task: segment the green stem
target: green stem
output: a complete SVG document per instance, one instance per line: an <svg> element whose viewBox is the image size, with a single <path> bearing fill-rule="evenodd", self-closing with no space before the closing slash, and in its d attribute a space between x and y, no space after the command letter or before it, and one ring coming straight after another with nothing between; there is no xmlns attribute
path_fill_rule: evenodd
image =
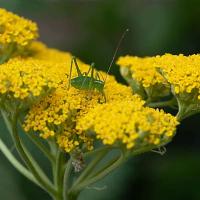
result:
<svg viewBox="0 0 200 200"><path fill-rule="evenodd" d="M124 154L123 150L120 151L120 156L117 156L119 157L113 159L110 161L103 167L97 172L94 174L90 173L92 174L77 185L75 185L75 190L79 191L88 186L100 180L106 176L110 173L115 169L118 167L127 159L128 155ZM144 148L140 150L135 150L137 151L132 152L132 155L136 155L141 154L148 151L152 150L155 146L151 146Z"/></svg>
<svg viewBox="0 0 200 200"><path fill-rule="evenodd" d="M76 189L77 185L78 185L87 178L96 167L100 161L104 158L110 148L111 147L106 146L95 150L91 152L87 153L84 154L84 158L88 157L92 155L96 155L95 156L92 160L87 166L81 174L73 184L71 188L69 189L68 189L69 187L66 188L65 191L65 200L73 200L77 199L79 194L81 190L77 189L79 190ZM71 168L71 158L68 162L68 166L65 173L65 181L67 182L69 180L66 180L67 178L69 179ZM68 185L66 182L65 185L64 184L65 188L67 184L68 187Z"/></svg>
<svg viewBox="0 0 200 200"><path fill-rule="evenodd" d="M119 157L115 158L107 163L106 165L93 176L88 178L88 179L83 180L80 184L76 185L75 190L75 191L79 191L88 186L89 185L90 185L100 180L106 176L115 169L120 166L122 162L123 162L125 157L124 156L122 152L121 152Z"/></svg>
<svg viewBox="0 0 200 200"><path fill-rule="evenodd" d="M90 174L87 178L88 179L95 177L96 177L104 171L106 170L111 166L113 166L113 164L116 164L117 160L118 162L121 157L121 155L119 156L119 155L110 160L100 169L96 172Z"/></svg>
<svg viewBox="0 0 200 200"><path fill-rule="evenodd" d="M46 144L43 144L39 137L35 135L35 134L30 131L31 132L27 133L27 135L30 139L40 150L48 159L51 163L55 163L55 159L51 152L50 153L50 149L47 149L49 148L44 145ZM20 120L20 125L22 128L22 123Z"/></svg>
<svg viewBox="0 0 200 200"><path fill-rule="evenodd" d="M8 148L0 138L0 150L12 165L23 175L28 179L33 182L39 186L40 186L40 185L33 175L31 174L29 170L22 165L13 155Z"/></svg>
<svg viewBox="0 0 200 200"><path fill-rule="evenodd" d="M67 197L67 200L77 200L79 195L79 191L78 193L69 193Z"/></svg>
<svg viewBox="0 0 200 200"><path fill-rule="evenodd" d="M154 108L166 107L170 106L174 106L174 105L176 101L175 99L171 99L167 101L154 102L150 102L146 104L148 106Z"/></svg>
<svg viewBox="0 0 200 200"><path fill-rule="evenodd" d="M54 182L55 186L57 189L57 193L55 199L58 200L63 200L63 184L64 168L64 155L60 149L57 149L56 160L54 168Z"/></svg>
<svg viewBox="0 0 200 200"><path fill-rule="evenodd" d="M155 144L154 146L149 146L145 148L140 149L133 152L126 153L122 150L120 148L120 155L116 157L111 160L99 170L98 171L94 173L94 167L95 165L90 164L90 169L87 170L89 171L84 172L84 174L76 181L68 192L68 194L72 195L78 193L85 188L90 185L93 184L102 179L118 167L131 155L136 155L141 154L148 151L153 150L151 149L155 148ZM96 163L91 162L94 164ZM100 157L99 158L100 160Z"/></svg>
<svg viewBox="0 0 200 200"><path fill-rule="evenodd" d="M1 111L2 115L8 130L10 133L15 144L17 150L20 156L25 163L31 171L32 175L37 182L39 186L43 188L46 191L52 196L58 195L57 194L57 193L53 186L51 182L46 176L37 163L32 157L20 139L18 135L17 128L17 114L14 118L13 116L13 120L9 119L7 113L2 110ZM47 147L45 150L39 143L37 139L36 143L34 140L36 138L31 138L36 144L37 142L37 146L40 146L40 150L44 152L42 153L46 153L47 151ZM49 156L49 159L53 161L54 158L52 154L51 156ZM50 155L51 154L47 153L47 156Z"/></svg>
<svg viewBox="0 0 200 200"><path fill-rule="evenodd" d="M55 196L56 192L53 186L49 180L45 179L44 178L43 174L40 173L41 170L39 169L37 169L37 165L33 165L33 162L32 162L30 157L24 149L24 146L23 146L18 134L17 127L17 115L16 113L13 117L11 126L12 128L12 133L15 145L18 152L23 161L24 161L29 169L32 173L36 179L40 184L44 190L45 190L50 194L53 196Z"/></svg>
<svg viewBox="0 0 200 200"><path fill-rule="evenodd" d="M67 193L70 186L70 178L72 177L70 177L72 169L72 159L70 158L67 163L64 174L63 185L64 189L63 187L63 194L64 200L68 200L67 197Z"/></svg>
<svg viewBox="0 0 200 200"><path fill-rule="evenodd" d="M194 106L193 104L189 105L187 103L181 102L178 100L178 105L179 109L178 112L176 116L178 121L181 121L188 117L197 113L199 113L199 109Z"/></svg>
<svg viewBox="0 0 200 200"><path fill-rule="evenodd" d="M179 122L183 120L183 119L187 117L183 115L185 115L185 109L184 111L180 105L179 108L177 115L176 113L176 117Z"/></svg>
<svg viewBox="0 0 200 200"><path fill-rule="evenodd" d="M7 113L1 109L1 113L4 120L6 126L10 134L12 135L12 128L8 119Z"/></svg>
<svg viewBox="0 0 200 200"><path fill-rule="evenodd" d="M52 154L51 154L49 149L43 144L39 138L32 133L31 132L27 134L28 136L31 140L41 151L48 159L51 163L55 163L55 160Z"/></svg>
<svg viewBox="0 0 200 200"><path fill-rule="evenodd" d="M107 148L103 148L103 149L98 150L100 151L96 151L96 153L95 157L89 164L85 169L74 183L72 187L72 188L77 185L88 176L91 172L92 171L94 170L95 166L97 166L97 165L104 157L107 153Z"/></svg>

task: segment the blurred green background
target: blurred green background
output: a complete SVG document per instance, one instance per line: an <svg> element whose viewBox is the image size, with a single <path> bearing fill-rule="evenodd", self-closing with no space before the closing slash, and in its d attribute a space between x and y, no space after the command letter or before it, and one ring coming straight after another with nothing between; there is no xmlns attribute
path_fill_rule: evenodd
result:
<svg viewBox="0 0 200 200"><path fill-rule="evenodd" d="M87 63L95 62L97 67L106 71L107 67L110 62L117 43L123 31L127 28L131 29L120 48L119 55L131 54L141 56L163 54L167 52L176 54L183 53L187 55L200 52L200 0L80 0L0 0L0 6L21 15L29 18L37 22L40 28L40 39L50 46L71 52ZM80 200L150 200L189 200L200 200L200 138L199 127L200 114L183 121L179 128L177 134L174 139L167 147L167 153L163 156L153 153L148 153L144 155L130 159L128 162L95 186L102 187L106 186L106 189L99 191L89 188L82 193ZM16 171L0 153L0 200L48 200L50 199L44 192L20 175ZM2 123L0 127L0 133L12 148L12 146L6 134L5 128ZM116 75L119 81L123 82L117 67L113 66L111 73ZM45 161L43 161L44 167L47 167ZM34 149L30 143L30 148Z"/></svg>

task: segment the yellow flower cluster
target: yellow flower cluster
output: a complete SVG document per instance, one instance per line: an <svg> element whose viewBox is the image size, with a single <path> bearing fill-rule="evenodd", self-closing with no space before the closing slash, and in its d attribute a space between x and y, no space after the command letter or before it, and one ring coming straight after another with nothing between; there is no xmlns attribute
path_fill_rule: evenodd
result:
<svg viewBox="0 0 200 200"><path fill-rule="evenodd" d="M185 93L192 94L190 93L194 92L197 94L199 100L200 98L200 54L187 56L181 55L183 54L177 55L166 54L158 58L158 65L163 71L165 77L170 84L174 86L174 91L176 94Z"/></svg>
<svg viewBox="0 0 200 200"><path fill-rule="evenodd" d="M8 45L12 43L16 44L23 47L29 44L30 42L38 37L38 29L36 23L34 23L31 21L18 16L12 13L7 11L4 9L0 8L0 45Z"/></svg>
<svg viewBox="0 0 200 200"><path fill-rule="evenodd" d="M78 120L77 125L77 129L80 131L86 131L91 130L95 131L97 139L101 139L105 145L110 145L114 144L119 141L124 144L125 144L127 149L136 148L147 145L158 145L163 144L169 141L174 134L178 123L175 117L169 114L165 114L163 111L155 110L151 108L143 107L140 101L126 101L118 101L104 104L96 106L95 108L91 110L85 115Z"/></svg>
<svg viewBox="0 0 200 200"><path fill-rule="evenodd" d="M100 127L95 130L97 139L102 140L104 144L112 144L119 140L126 144L127 148L132 148L139 139L139 132L143 131L142 135L146 133L144 138L142 138L142 143L159 144L163 141L168 139L173 135L176 125L174 118L174 126L172 125L173 117L164 113L163 111L158 111L148 108L143 108L144 102L137 96L132 94L131 88L117 83L113 77L110 75L104 89L106 100L106 104L104 101L103 95L97 91L86 91L73 88L72 86L68 90L68 76L72 57L71 54L48 48L40 42L34 42L31 46L32 56L35 58L42 60L48 60L57 63L64 63L62 69L59 70L63 73L62 83L56 88L55 92L42 99L39 103L34 105L27 116L24 125L25 132L32 131L36 131L45 139L52 137L56 139L59 146L67 152L71 151L77 147L82 147L83 145L89 149L93 149L93 143L94 137L92 137L87 133L86 129L90 128L91 123L96 122L95 126ZM89 65L87 65L78 60L78 64L82 72L88 71ZM74 66L73 65L73 77L78 76ZM137 124L139 124L141 131L137 132L138 130ZM121 125L124 129L124 132L120 129ZM104 72L102 76L106 76ZM152 120L148 121L152 116ZM95 117L95 112L98 117ZM108 117L110 112L110 118ZM98 132L102 129L102 132ZM133 131L135 127L135 133ZM114 121L109 121L110 119Z"/></svg>
<svg viewBox="0 0 200 200"><path fill-rule="evenodd" d="M156 67L158 67L157 62L157 57L147 57L143 58L131 56L123 56L125 57L120 57L117 62L118 65L120 65L120 67L126 67L130 69L132 74L132 77L137 81L143 85L143 87L147 88L151 86L153 86L157 84L161 84L166 83L165 79L157 72Z"/></svg>
<svg viewBox="0 0 200 200"><path fill-rule="evenodd" d="M56 69L56 66L48 62L43 61L30 58L29 59L15 58L1 65L0 70L0 93L1 97L6 96L10 98L22 99L26 99L31 100L31 98L37 97L44 94L48 91L54 88L57 88L59 83L62 81L62 73ZM57 64L57 68L63 65Z"/></svg>
<svg viewBox="0 0 200 200"><path fill-rule="evenodd" d="M130 56L120 57L117 63L122 67L126 67L130 69L132 74L132 78L136 80L143 85L143 87L147 88L151 86L155 86L157 84L163 85L163 89L167 87L167 83L173 86L175 94L184 93L190 93L194 91L198 91L198 97L200 100L200 54L195 55L185 56L181 54L180 55L164 54L166 55L159 56L142 58ZM162 75L159 71L159 68L163 73Z"/></svg>
<svg viewBox="0 0 200 200"><path fill-rule="evenodd" d="M79 146L86 145L88 149L92 149L92 144L93 138L87 136L85 132L81 132L76 129L76 120L98 105L104 103L104 99L103 94L97 91L88 91L76 89L72 87L68 88L68 83L67 76L65 76L65 80L55 91L55 92L44 98L37 104L32 107L27 116L24 124L24 128L26 132L31 130L39 132L40 136L46 139L50 137L55 137L60 147L64 149L68 152L72 151L75 147ZM140 102L141 106L145 103L137 96L133 96L129 87L121 85L115 81L113 77L110 76L106 85L105 86L105 90L106 101L109 102L113 101L117 99L122 100L126 98L134 99Z"/></svg>

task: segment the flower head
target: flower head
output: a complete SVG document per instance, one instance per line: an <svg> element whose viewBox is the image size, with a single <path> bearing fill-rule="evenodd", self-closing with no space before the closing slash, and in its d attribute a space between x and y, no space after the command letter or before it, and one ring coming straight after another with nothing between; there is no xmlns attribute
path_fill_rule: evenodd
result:
<svg viewBox="0 0 200 200"><path fill-rule="evenodd" d="M181 54L177 55L166 54L158 58L158 66L159 66L163 76L168 82L171 86L171 91L172 93L176 98L178 102L179 108L178 118L181 119L185 118L196 113L200 112L200 56L199 54L195 55L185 56Z"/></svg>
<svg viewBox="0 0 200 200"><path fill-rule="evenodd" d="M156 57L145 57L143 58L131 56L126 56L124 57L120 57L117 62L117 64L124 67L128 67L131 69L133 78L134 78L143 85L143 87L147 88L154 85L162 83L165 81L163 77L157 72L155 67L157 67Z"/></svg>
<svg viewBox="0 0 200 200"><path fill-rule="evenodd" d="M133 91L139 94L145 99L151 99L156 100L162 97L169 95L170 91L170 89L169 85L162 75L158 72L156 68L159 66L157 62L157 57L147 57L143 58L131 56L123 56L125 57L120 57L117 62L121 69L121 72L123 76L132 87Z"/></svg>
<svg viewBox="0 0 200 200"><path fill-rule="evenodd" d="M174 87L174 92L177 94L183 93L187 93L189 94L193 92L193 90L197 90L199 95L198 96L199 100L200 98L200 83L199 79L200 75L200 55L195 55L187 56L181 55L183 54L177 55L166 54L160 57L159 57L157 63L158 61L157 67L159 66L163 71L165 79Z"/></svg>
<svg viewBox="0 0 200 200"><path fill-rule="evenodd" d="M6 63L2 64L0 68L0 92L1 102L4 103L4 101L9 101L10 103L18 101L22 104L26 103L30 104L38 100L42 96L48 95L48 92L57 87L58 83L62 81L62 73L56 69L55 65L48 62L43 61L34 59L29 59L15 58L10 60ZM63 66L58 64L57 67L61 67Z"/></svg>
<svg viewBox="0 0 200 200"><path fill-rule="evenodd" d="M107 145L111 145L121 142L117 145L124 144L127 149L136 148L148 145L162 145L169 141L175 133L176 127L178 123L175 117L169 114L165 114L163 111L155 110L151 108L143 107L140 100L139 102L136 98L133 102L133 100L118 101L104 104L96 106L95 108L91 110L85 115L78 120L77 127L80 131L94 131L96 135L96 138L102 140L103 143Z"/></svg>
<svg viewBox="0 0 200 200"><path fill-rule="evenodd" d="M59 146L69 152L78 146L80 147L84 146L90 149L93 147L92 144L93 138L85 134L85 132L81 132L76 129L76 124L77 118L79 118L98 105L104 103L104 95L106 96L106 101L109 102L116 100L116 99L121 100L128 98L133 99L131 98L138 99L141 103L141 105L145 103L139 99L141 98L132 95L131 89L116 82L113 77L109 77L104 89L104 94L103 94L98 91L90 91L78 89L72 87L68 88L68 82L66 74L65 81L59 85L55 91L55 92L44 98L37 104L32 107L27 116L24 124L24 128L26 132L33 130L39 133L42 138L47 139L52 136L57 139Z"/></svg>
<svg viewBox="0 0 200 200"><path fill-rule="evenodd" d="M119 58L118 63L121 67L121 71L125 78L135 90L138 93L145 98L155 101L156 97L169 96L174 96L177 100L179 107L179 118L184 118L200 111L200 83L199 79L200 75L200 54L195 55L185 56L181 54L180 55L164 54L166 55L151 57L141 58L128 56ZM145 93L141 93L141 89L145 91Z"/></svg>
<svg viewBox="0 0 200 200"><path fill-rule="evenodd" d="M0 44L2 52L10 45L16 45L17 48L23 48L30 44L30 42L37 38L38 36L38 31L37 24L29 20L25 19L5 10L5 9L0 8L0 19L1 17L0 26Z"/></svg>

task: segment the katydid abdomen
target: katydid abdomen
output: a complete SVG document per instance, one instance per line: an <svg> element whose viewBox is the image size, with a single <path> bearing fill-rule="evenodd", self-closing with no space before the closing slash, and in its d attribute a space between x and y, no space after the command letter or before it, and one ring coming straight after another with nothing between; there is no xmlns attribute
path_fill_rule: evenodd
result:
<svg viewBox="0 0 200 200"><path fill-rule="evenodd" d="M104 83L105 85L104 81L98 80L89 76L77 76L79 77L72 78L70 82L71 82L71 86L77 89L84 90L95 90L95 89L100 92L102 93L104 88Z"/></svg>

